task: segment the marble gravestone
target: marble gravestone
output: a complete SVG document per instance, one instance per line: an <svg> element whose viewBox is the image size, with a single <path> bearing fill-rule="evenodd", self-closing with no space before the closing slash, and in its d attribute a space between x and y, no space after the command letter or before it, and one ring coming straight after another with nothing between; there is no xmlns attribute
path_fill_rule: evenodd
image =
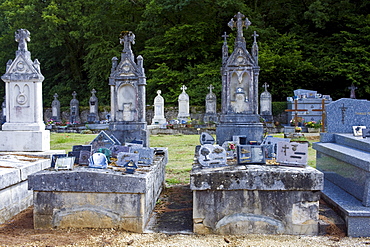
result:
<svg viewBox="0 0 370 247"><path fill-rule="evenodd" d="M60 108L60 101L56 98L58 98L58 94L56 92L54 95L54 100L52 102L52 115L51 119L57 122L61 121Z"/></svg>
<svg viewBox="0 0 370 247"><path fill-rule="evenodd" d="M133 53L131 47L135 40L135 35L130 31L123 31L120 36L120 43L124 45L124 47L121 53L121 59L119 63L117 57L112 57L112 64L111 73L109 79L109 84L111 88L111 120L109 124L109 129L113 134L121 143L125 143L135 139L138 140L143 140L145 146L149 146L149 141L147 128L147 124L145 119L146 95L146 78L143 63L143 58L140 54L137 58L137 62L135 62Z"/></svg>
<svg viewBox="0 0 370 247"><path fill-rule="evenodd" d="M364 132L369 128L370 114L370 101L346 98L342 98L329 104L326 108L327 114L327 133L321 133L320 138L320 142L313 143L313 147L316 151L316 167L324 173L325 185L323 192L324 199L339 209L346 223L347 235L351 237L370 237L370 139L359 136L354 136L353 126L365 126Z"/></svg>
<svg viewBox="0 0 370 247"><path fill-rule="evenodd" d="M152 125L158 124L159 125L163 125L167 123L167 122L164 115L164 99L161 95L161 90L157 90L157 95L154 100L154 116L152 120Z"/></svg>
<svg viewBox="0 0 370 247"><path fill-rule="evenodd" d="M243 36L243 27L248 28L251 23L244 15L239 12L228 24L231 29L237 28L234 50L230 56L228 52L227 35L223 35L224 39L224 43L222 49L222 65L221 69L222 81L222 90L220 123L217 127L216 131L217 141L220 145L226 141L231 141L233 136L238 135L246 135L249 142L252 141L262 142L263 134L263 125L258 114L258 79L260 68L258 65L258 46L256 40L257 34L254 32L254 43L253 41L251 52L247 51L245 38Z"/></svg>
<svg viewBox="0 0 370 247"><path fill-rule="evenodd" d="M272 98L271 94L267 91L267 87L269 87L270 86L266 83L264 83L264 85L265 91L261 93L260 98L260 116L267 122L273 122L272 109Z"/></svg>
<svg viewBox="0 0 370 247"><path fill-rule="evenodd" d="M189 121L190 116L189 111L189 96L186 92L187 88L185 85L182 85L181 90L182 88L182 92L179 96L178 99L178 115L177 117L180 122L181 123L185 123L188 121Z"/></svg>
<svg viewBox="0 0 370 247"><path fill-rule="evenodd" d="M206 96L206 111L203 120L206 123L212 123L210 122L216 123L218 122L217 113L217 100L216 96L212 91L214 88L212 84L207 88L209 89L209 93Z"/></svg>
<svg viewBox="0 0 370 247"><path fill-rule="evenodd" d="M79 110L79 102L76 98L77 94L75 91L72 94L73 98L70 102L70 122L71 124L75 124L80 123Z"/></svg>
<svg viewBox="0 0 370 247"><path fill-rule="evenodd" d="M46 129L43 120L42 91L42 83L45 77L41 74L40 67L40 62L36 59L31 61L31 54L27 48L27 44L30 40L30 32L25 29L18 29L15 34L15 39L18 44L18 48L15 59L7 61L6 72L1 78L5 83L6 105L6 122L2 126L2 130L0 133L0 151L45 151L50 149L50 132Z"/></svg>
<svg viewBox="0 0 370 247"><path fill-rule="evenodd" d="M91 92L92 95L89 100L89 107L88 122L91 123L95 123L99 121L98 106L98 99L95 94L96 94L96 90L94 88Z"/></svg>

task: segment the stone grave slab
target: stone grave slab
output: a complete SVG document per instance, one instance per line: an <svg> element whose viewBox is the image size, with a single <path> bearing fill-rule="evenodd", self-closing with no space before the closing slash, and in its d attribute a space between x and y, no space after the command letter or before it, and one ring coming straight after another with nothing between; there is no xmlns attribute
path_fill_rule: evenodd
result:
<svg viewBox="0 0 370 247"><path fill-rule="evenodd" d="M284 142L278 142L277 145L277 154L276 161L281 164L292 165L303 166L307 165L308 151L308 145L307 143L303 143L291 142L290 143Z"/></svg>

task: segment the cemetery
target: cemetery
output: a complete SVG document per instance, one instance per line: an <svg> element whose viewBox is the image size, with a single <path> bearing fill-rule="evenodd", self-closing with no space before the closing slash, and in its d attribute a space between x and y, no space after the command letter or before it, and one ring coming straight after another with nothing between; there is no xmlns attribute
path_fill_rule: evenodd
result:
<svg viewBox="0 0 370 247"><path fill-rule="evenodd" d="M26 29L18 29L14 36L18 46L15 58L6 64L6 73L1 77L6 86L4 101L2 105L2 123L0 136L0 223L5 229L26 211L31 212L32 230L49 232L86 231L95 236L106 233L112 239L102 245L113 243L112 231L125 236L125 245L138 244L139 240L127 239L138 234L168 234L168 238L177 238L170 235L187 234L203 238L224 236L223 243L237 242L235 235L246 241L247 236L268 238L299 236L315 239L333 233L341 241L351 241L344 237L370 237L370 176L369 172L370 134L368 127L370 111L369 101L355 98L355 86L351 86L351 97L333 100L330 95L323 95L314 90L296 89L293 97L287 97L286 120L283 133L272 135L276 129L269 83L263 83L264 91L259 95L260 75L258 36L256 31L249 37L244 35L250 32L251 21L238 11L227 24L235 35L223 34L220 86L220 96L214 92L215 84L210 84L204 92L205 111L197 116L196 122L191 116L191 98L187 92L193 90L184 83L178 90L176 113L169 119L165 107L166 99L160 90L148 91L143 55L135 56L133 50L136 37L132 31L121 31L118 41L123 47L120 56L112 58L107 88L110 94L110 109L98 112L100 102L94 87L89 91L88 110L81 112L79 92L73 91L67 114L62 112L58 93L54 94L50 109L43 111L42 92L44 77L41 73L41 64L36 58L33 62L27 47L31 33ZM180 161L179 166L188 166L177 173L187 177L186 183L168 179L168 172L176 173L171 166L171 157L185 141L185 137L165 146L150 143L157 137L172 135L197 135L197 143L184 144L190 151L190 159ZM52 149L50 130L57 132L76 132L91 131L91 140L87 143L74 143L69 151ZM152 114L147 113L147 94L155 94ZM68 118L69 126L55 125ZM175 132L172 125L178 125L182 130ZM309 136L320 142L309 143ZM309 156L313 149L317 152L315 157ZM233 48L229 49L230 40L235 42ZM221 100L221 108L217 104L218 96ZM327 210L333 215L329 220ZM309 161L315 162L311 167Z"/></svg>

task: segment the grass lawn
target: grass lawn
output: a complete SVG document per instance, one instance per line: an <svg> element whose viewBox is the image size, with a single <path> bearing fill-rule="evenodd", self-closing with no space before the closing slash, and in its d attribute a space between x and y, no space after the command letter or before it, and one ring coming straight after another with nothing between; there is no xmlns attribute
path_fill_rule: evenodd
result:
<svg viewBox="0 0 370 247"><path fill-rule="evenodd" d="M169 159L166 169L166 182L169 184L188 184L190 180L189 174L191 170L194 157L194 153L196 145L199 145L199 135L152 135L150 138L150 147L168 147ZM65 150L66 152L71 151L73 145L85 145L90 143L96 136L96 134L86 134L64 133L51 133L51 150ZM312 149L311 144L308 153L308 165L315 167L316 165L316 151ZM307 138L310 143L319 141L318 137ZM275 137L283 137L283 134L274 134Z"/></svg>

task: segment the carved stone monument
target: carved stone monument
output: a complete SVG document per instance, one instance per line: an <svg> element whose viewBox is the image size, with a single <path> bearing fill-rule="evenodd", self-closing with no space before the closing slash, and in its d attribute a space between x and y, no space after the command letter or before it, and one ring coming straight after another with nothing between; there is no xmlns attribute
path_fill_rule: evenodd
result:
<svg viewBox="0 0 370 247"><path fill-rule="evenodd" d="M265 91L261 93L260 98L260 116L265 119L266 122L271 122L273 121L272 110L272 98L271 94L267 91L267 87L269 87L270 86L266 83L264 83L264 85Z"/></svg>
<svg viewBox="0 0 370 247"><path fill-rule="evenodd" d="M161 95L161 90L157 90L157 95L154 100L154 116L152 120L152 125L156 125L154 124L161 125L166 124L167 121L166 120L164 114L164 99Z"/></svg>
<svg viewBox="0 0 370 247"><path fill-rule="evenodd" d="M145 117L146 93L146 78L143 66L143 58L140 54L137 58L137 62L135 62L133 53L131 49L131 44L134 44L135 36L131 31L123 31L120 36L120 43L124 45L121 55L121 60L118 65L118 57L112 57L112 67L109 79L109 84L111 88L111 121L109 127L111 131L118 139L122 143L129 142L133 140L143 140L145 146L149 146L149 142L146 122Z"/></svg>
<svg viewBox="0 0 370 247"><path fill-rule="evenodd" d="M54 100L52 102L52 118L51 116L52 120L53 120L57 122L61 121L60 112L60 101L56 98L58 98L58 94L56 92L54 95Z"/></svg>
<svg viewBox="0 0 370 247"><path fill-rule="evenodd" d="M73 124L80 123L79 110L79 102L76 98L77 94L75 91L72 94L73 98L70 102L70 123Z"/></svg>
<svg viewBox="0 0 370 247"><path fill-rule="evenodd" d="M91 98L90 96L89 105L90 109L88 117L88 122L90 123L94 123L98 121L99 121L98 108L98 99L95 94L96 92L96 90L94 88L91 92L92 94Z"/></svg>
<svg viewBox="0 0 370 247"><path fill-rule="evenodd" d="M40 64L38 60L32 61L31 54L27 48L27 42L30 41L30 32L25 29L19 29L15 34L15 41L18 42L18 48L15 59L7 61L6 72L1 78L5 82L6 104L6 123L3 124L0 134L0 151L44 151L50 149L50 132L46 129L43 120L42 91L42 82L44 78L40 71Z"/></svg>
<svg viewBox="0 0 370 247"><path fill-rule="evenodd" d="M178 102L178 108L179 112L178 113L178 119L180 122L185 122L189 121L190 114L189 113L189 95L184 91L188 88L184 85L180 88L182 89L182 93L179 95Z"/></svg>
<svg viewBox="0 0 370 247"><path fill-rule="evenodd" d="M237 34L235 42L235 47L233 52L229 57L227 43L226 39L228 35L223 35L224 39L221 73L222 75L222 106L220 119L220 123L216 130L217 142L221 144L232 139L233 136L240 135L246 135L248 140L261 142L263 134L263 126L259 119L258 110L258 79L260 68L258 65L258 48L256 40L257 34L254 32L254 40L250 54L246 48L246 42L243 36L243 27L247 28L251 23L244 15L239 12L229 23L229 28L237 27Z"/></svg>
<svg viewBox="0 0 370 247"><path fill-rule="evenodd" d="M214 123L218 122L217 115L217 100L216 96L212 91L214 88L212 84L208 87L209 91L209 92L206 97L206 112L204 116L204 122L207 123L214 122Z"/></svg>

